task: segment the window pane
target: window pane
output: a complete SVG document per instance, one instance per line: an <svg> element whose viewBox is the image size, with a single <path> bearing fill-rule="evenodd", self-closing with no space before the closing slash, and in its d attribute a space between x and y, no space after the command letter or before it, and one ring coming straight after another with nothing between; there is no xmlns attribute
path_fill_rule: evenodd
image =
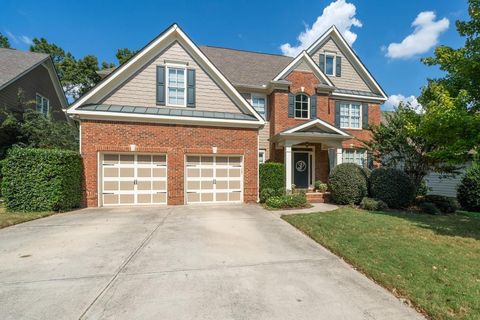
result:
<svg viewBox="0 0 480 320"><path fill-rule="evenodd" d="M262 115L264 118L265 114L265 104L266 106L265 98L252 95L252 105L256 111Z"/></svg>
<svg viewBox="0 0 480 320"><path fill-rule="evenodd" d="M326 58L325 67L325 71L327 75L333 75L334 63L334 57L332 56L327 55Z"/></svg>
<svg viewBox="0 0 480 320"><path fill-rule="evenodd" d="M295 96L295 117L300 118L308 118L308 96L304 94L299 94Z"/></svg>
<svg viewBox="0 0 480 320"><path fill-rule="evenodd" d="M168 103L174 105L185 105L185 70L180 68L168 68Z"/></svg>

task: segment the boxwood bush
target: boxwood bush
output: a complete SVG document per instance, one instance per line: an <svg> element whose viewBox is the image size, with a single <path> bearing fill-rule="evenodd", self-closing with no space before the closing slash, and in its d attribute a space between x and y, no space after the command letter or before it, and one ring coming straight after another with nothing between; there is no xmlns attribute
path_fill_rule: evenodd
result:
<svg viewBox="0 0 480 320"><path fill-rule="evenodd" d="M448 214L454 213L459 209L459 205L456 199L454 198L449 197L440 195L424 195L426 196L417 197L417 198L416 202L420 205L425 202L431 203L435 205L435 206L441 213Z"/></svg>
<svg viewBox="0 0 480 320"><path fill-rule="evenodd" d="M366 197L364 197L360 203L360 207L365 210L372 211L380 211L384 210L388 208L387 204L381 200L377 200L372 198Z"/></svg>
<svg viewBox="0 0 480 320"><path fill-rule="evenodd" d="M259 185L260 191L264 189L269 188L275 190L283 190L285 187L285 169L282 163L268 162L259 165Z"/></svg>
<svg viewBox="0 0 480 320"><path fill-rule="evenodd" d="M473 166L466 170L465 174L462 179L457 189L457 198L459 202L463 209L470 211L480 212L480 164L474 162Z"/></svg>
<svg viewBox="0 0 480 320"><path fill-rule="evenodd" d="M8 153L2 167L3 178L1 186L6 208L13 211L63 211L80 206L82 197L82 165L81 158L78 152L54 149L12 148Z"/></svg>
<svg viewBox="0 0 480 320"><path fill-rule="evenodd" d="M359 204L364 197L367 196L368 190L368 183L366 174L362 167L352 163L344 163L336 166L332 171L329 177L328 187L331 193L331 197L332 201L338 204Z"/></svg>
<svg viewBox="0 0 480 320"><path fill-rule="evenodd" d="M403 171L393 168L387 168L383 167L372 170L370 178L370 193L373 198L384 201L390 208L404 208L411 204L415 196L415 188L411 180Z"/></svg>

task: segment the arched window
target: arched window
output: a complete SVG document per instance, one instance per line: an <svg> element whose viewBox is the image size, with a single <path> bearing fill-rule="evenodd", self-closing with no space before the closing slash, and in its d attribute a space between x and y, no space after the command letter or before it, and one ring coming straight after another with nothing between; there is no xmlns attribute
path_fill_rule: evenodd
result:
<svg viewBox="0 0 480 320"><path fill-rule="evenodd" d="M297 94L295 97L295 118L308 119L309 117L309 98L306 94L300 93L302 94Z"/></svg>

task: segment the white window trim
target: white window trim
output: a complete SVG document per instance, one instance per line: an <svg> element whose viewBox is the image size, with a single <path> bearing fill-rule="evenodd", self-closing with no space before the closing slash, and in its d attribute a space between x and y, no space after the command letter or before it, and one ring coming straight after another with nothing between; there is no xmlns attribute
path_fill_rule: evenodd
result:
<svg viewBox="0 0 480 320"><path fill-rule="evenodd" d="M334 53L328 52L324 52L324 56L325 74L328 76L336 76L336 56ZM333 63L332 70L332 74L328 74L327 71L327 57L333 57Z"/></svg>
<svg viewBox="0 0 480 320"><path fill-rule="evenodd" d="M303 93L296 93L294 97L294 118L296 119L300 119L304 120L306 119L310 119L310 98L307 94ZM305 95L307 98L307 116L306 118L302 117L297 117L296 114L296 97L299 95Z"/></svg>
<svg viewBox="0 0 480 320"><path fill-rule="evenodd" d="M35 111L37 111L38 112L37 108L38 108L37 103L37 99L39 96L41 100L42 112L40 112L42 114L46 116L48 116L50 112L50 106L49 99L38 93L36 93L36 97L35 104L36 102L36 107ZM46 100L47 102L47 110L46 115L43 111L43 101Z"/></svg>
<svg viewBox="0 0 480 320"><path fill-rule="evenodd" d="M171 63L173 64L167 64L165 65L166 69L166 106L177 107L186 107L187 105L187 69L186 65L182 64L175 64ZM170 85L169 80L169 70L172 69L183 69L184 71L184 104L174 104L170 103L169 94L169 89Z"/></svg>
<svg viewBox="0 0 480 320"><path fill-rule="evenodd" d="M265 163L266 159L265 158L266 154L266 150L264 149L260 149L258 153L259 153L259 164L261 164Z"/></svg>
<svg viewBox="0 0 480 320"><path fill-rule="evenodd" d="M368 167L368 165L367 150L363 149L351 148L345 148L343 149L342 150L342 163L353 163L357 164L359 163L355 162L355 157L361 154L363 154L363 160L362 167ZM353 152L353 162L346 162L345 159L345 153L347 152Z"/></svg>
<svg viewBox="0 0 480 320"><path fill-rule="evenodd" d="M362 130L363 118L363 104L359 102L353 102L344 101L340 102L340 113L341 113L341 108L342 104L347 104L348 106L349 113L348 117L349 121L349 126L341 126L341 121L340 119L340 124L339 124L341 129L360 130ZM351 108L352 104L358 104L360 107L359 111L360 115L359 120L359 127L351 127ZM340 118L341 118L341 114L340 114Z"/></svg>
<svg viewBox="0 0 480 320"><path fill-rule="evenodd" d="M253 105L253 99L254 97L259 98L263 98L265 102L265 103L264 110L265 108L264 120L266 120L268 115L266 114L268 113L267 108L268 105L267 96L266 94L256 93L250 93L250 101L249 101L252 107L255 109L255 108Z"/></svg>

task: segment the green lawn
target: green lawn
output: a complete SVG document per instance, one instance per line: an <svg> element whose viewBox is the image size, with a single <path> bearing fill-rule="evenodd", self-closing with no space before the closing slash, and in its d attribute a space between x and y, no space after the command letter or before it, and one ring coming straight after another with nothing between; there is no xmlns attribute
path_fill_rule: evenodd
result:
<svg viewBox="0 0 480 320"><path fill-rule="evenodd" d="M435 319L480 319L480 214L466 213L448 216L435 216L406 213L375 213L349 208L342 208L332 212L283 216L284 219L350 263L398 296L408 298L416 307Z"/></svg>
<svg viewBox="0 0 480 320"><path fill-rule="evenodd" d="M36 212L32 213L16 212L7 212L4 208L0 206L0 229L6 227L28 221L33 220L51 215L56 212Z"/></svg>

